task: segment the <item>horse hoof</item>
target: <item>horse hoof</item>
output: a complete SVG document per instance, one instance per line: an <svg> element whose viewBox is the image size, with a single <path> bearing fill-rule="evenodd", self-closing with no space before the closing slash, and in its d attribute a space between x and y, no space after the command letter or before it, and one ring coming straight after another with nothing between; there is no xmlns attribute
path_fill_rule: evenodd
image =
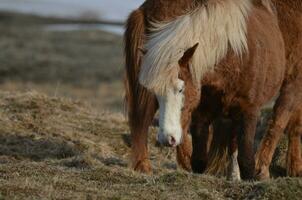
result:
<svg viewBox="0 0 302 200"><path fill-rule="evenodd" d="M191 159L190 157L186 157L186 158L177 159L178 163L178 164L181 168L182 169L188 172L191 172L192 170L191 163Z"/></svg>
<svg viewBox="0 0 302 200"><path fill-rule="evenodd" d="M181 168L186 171L190 172L192 171L191 162L191 156L190 154L186 154L183 152L178 151L177 154L177 162L180 167Z"/></svg>
<svg viewBox="0 0 302 200"><path fill-rule="evenodd" d="M302 177L302 170L289 170L291 171L287 171L287 175L290 177Z"/></svg>
<svg viewBox="0 0 302 200"><path fill-rule="evenodd" d="M152 172L151 164L149 160L144 160L142 161L138 161L134 168L134 170L138 172L147 174L151 174Z"/></svg>
<svg viewBox="0 0 302 200"><path fill-rule="evenodd" d="M228 172L227 175L227 180L230 181L237 181L235 182L241 181L241 178L239 166L237 167L239 168L235 168Z"/></svg>
<svg viewBox="0 0 302 200"><path fill-rule="evenodd" d="M267 168L262 168L262 170L256 171L255 175L255 179L259 181L268 180L270 177L269 169Z"/></svg>
<svg viewBox="0 0 302 200"><path fill-rule="evenodd" d="M241 180L240 174L234 174L227 176L227 180L229 181L236 182L242 181Z"/></svg>

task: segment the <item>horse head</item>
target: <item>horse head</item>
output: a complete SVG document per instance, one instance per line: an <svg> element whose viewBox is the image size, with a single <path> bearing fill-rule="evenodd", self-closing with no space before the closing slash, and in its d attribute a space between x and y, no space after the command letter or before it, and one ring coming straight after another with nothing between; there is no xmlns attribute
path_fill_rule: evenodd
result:
<svg viewBox="0 0 302 200"><path fill-rule="evenodd" d="M181 144L184 132L188 131L183 127L187 124L186 119L191 115L192 109L197 104L199 99L197 90L198 90L195 86L190 70L191 61L195 52L198 47L198 43L192 47L186 50L181 58L178 62L178 74L175 78L167 87L162 93L155 93L158 101L159 107L159 125L158 142L161 144L174 147ZM198 101L194 101L195 98Z"/></svg>

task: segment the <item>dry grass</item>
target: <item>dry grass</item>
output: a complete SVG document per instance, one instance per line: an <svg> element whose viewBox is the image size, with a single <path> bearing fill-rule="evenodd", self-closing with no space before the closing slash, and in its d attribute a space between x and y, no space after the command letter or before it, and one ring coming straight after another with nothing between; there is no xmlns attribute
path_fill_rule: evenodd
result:
<svg viewBox="0 0 302 200"><path fill-rule="evenodd" d="M128 135L128 128L122 115L105 112L101 113L96 113L88 106L82 103L60 98L48 97L37 92L23 93L15 93L1 92L0 97L0 191L4 199L139 199L249 199L299 199L302 195L302 179L283 178L261 183L253 183L245 182L235 183L212 177L189 174L176 168L174 151L167 149L160 149L155 146L154 134L150 138L151 156L154 168L154 175L147 176L136 173L129 169L128 164L131 142Z"/></svg>
<svg viewBox="0 0 302 200"><path fill-rule="evenodd" d="M26 92L35 91L46 94L51 97L60 97L79 100L84 102L96 110L101 111L105 110L110 111L121 112L123 109L123 97L124 93L122 83L122 81L118 81L106 82L96 85L92 87L82 87L76 86L72 84L68 84L59 82L55 83L37 83L33 82L13 81L4 81L0 86L0 91L5 91Z"/></svg>

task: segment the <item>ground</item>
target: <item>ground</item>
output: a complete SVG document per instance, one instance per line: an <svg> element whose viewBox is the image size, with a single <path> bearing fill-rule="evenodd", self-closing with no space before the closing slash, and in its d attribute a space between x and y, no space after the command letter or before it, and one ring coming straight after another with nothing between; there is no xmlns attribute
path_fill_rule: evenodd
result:
<svg viewBox="0 0 302 200"><path fill-rule="evenodd" d="M131 144L128 127L123 115L117 113L97 112L83 103L66 99L46 96L36 92L20 93L0 92L0 194L8 199L104 199L202 199L299 199L302 195L302 180L298 178L279 178L265 182L229 182L224 179L203 175L196 175L179 170L175 163L175 153L172 149L156 147L154 133L150 138L151 157L154 169L154 174L150 176L144 175L134 172L128 167Z"/></svg>
<svg viewBox="0 0 302 200"><path fill-rule="evenodd" d="M155 140L156 127L151 127L149 140L150 154L154 171L153 175L144 175L132 171L129 165L131 142L127 122L123 115L122 98L123 94L122 83L122 37L99 31L50 32L33 17L24 24L27 18L22 15L20 20L16 14L13 19L0 15L0 151L0 199L189 199L302 199L302 179L283 177L286 140L281 143L276 154L272 168L275 179L263 182L229 182L222 178L185 172L178 168L175 161L175 152L173 149L157 147ZM262 134L269 110L264 112L258 132Z"/></svg>

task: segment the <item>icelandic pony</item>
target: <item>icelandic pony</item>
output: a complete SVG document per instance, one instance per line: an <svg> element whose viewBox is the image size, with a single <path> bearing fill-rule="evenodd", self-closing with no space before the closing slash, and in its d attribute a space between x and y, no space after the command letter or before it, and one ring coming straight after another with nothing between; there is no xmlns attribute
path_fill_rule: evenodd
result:
<svg viewBox="0 0 302 200"><path fill-rule="evenodd" d="M274 5L278 14L279 21L279 25L283 35L285 43L287 63L286 62L287 69L286 74L279 97L276 102L272 119L268 130L261 143L256 155L256 161L255 176L260 180L269 178L269 167L277 145L283 133L287 132L289 139L289 143L287 159L287 175L292 176L302 176L301 146L300 148L302 129L302 113L301 109L302 105L302 29L302 0L273 0Z"/></svg>
<svg viewBox="0 0 302 200"><path fill-rule="evenodd" d="M285 68L285 58L283 38L279 29L277 19L269 5L255 4L250 0L210 0L206 1L180 0L147 0L140 8L132 13L129 18L125 35L126 67L126 99L128 104L129 122L132 137L133 161L133 166L135 170L147 172L151 170L147 152L147 130L159 106L160 124L158 138L159 142L173 146L177 146L177 155L179 163L186 169L192 168L194 172L203 172L207 165L207 145L209 137L209 125L213 123L218 119L226 117L232 120L231 131L224 134L232 137L230 154L237 160L237 153L242 178L247 179L252 178L254 173L254 158L253 145L257 120L261 107L277 94L284 78ZM189 129L191 129L193 152L191 153L188 136Z"/></svg>

